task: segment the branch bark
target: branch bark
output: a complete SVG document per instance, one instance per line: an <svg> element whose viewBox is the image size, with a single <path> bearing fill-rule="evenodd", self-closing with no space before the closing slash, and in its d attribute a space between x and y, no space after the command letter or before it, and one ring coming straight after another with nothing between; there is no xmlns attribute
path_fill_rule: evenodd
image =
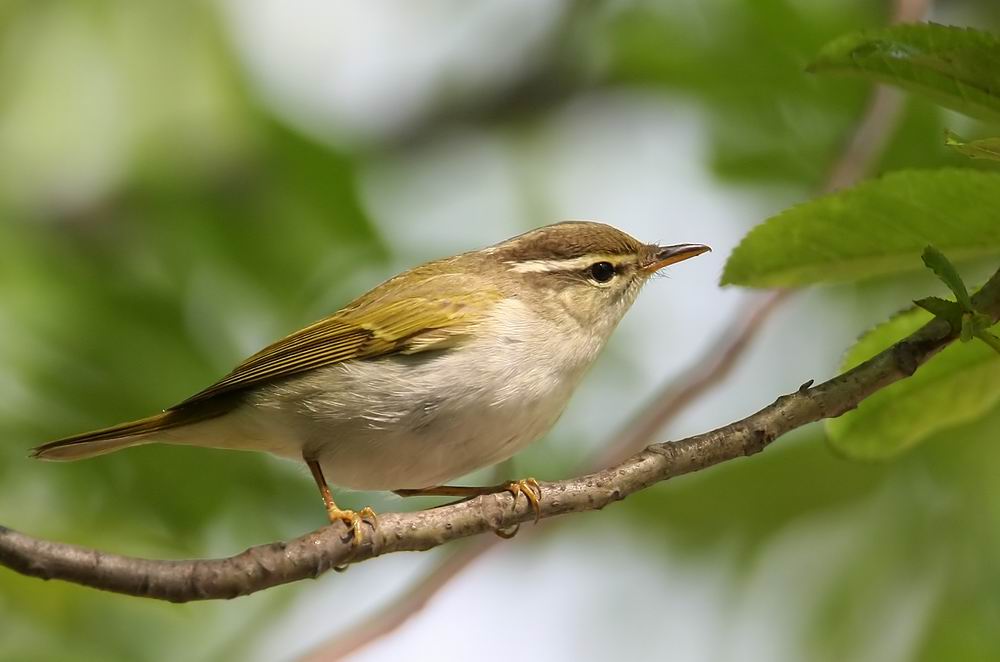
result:
<svg viewBox="0 0 1000 662"><path fill-rule="evenodd" d="M355 548L340 522L288 542L279 542L251 548L236 556L220 559L172 561L131 558L77 546L36 539L9 529L0 528L0 563L25 575L46 579L61 579L108 591L178 602L236 597L297 580L316 577L334 567L361 562L387 553L427 550L457 539L503 529L534 519L535 515L528 503L503 492L420 512L381 515L378 530L367 532L363 543ZM614 467L569 480L544 483L540 517L545 518L600 509L659 482L761 451L777 438L806 424L843 414L874 393L910 375L958 336L944 320L935 319L913 334L855 368L815 387L807 385L740 421L679 441L654 444ZM1000 271L996 272L974 298L977 309L987 312L993 320L1000 319Z"/></svg>

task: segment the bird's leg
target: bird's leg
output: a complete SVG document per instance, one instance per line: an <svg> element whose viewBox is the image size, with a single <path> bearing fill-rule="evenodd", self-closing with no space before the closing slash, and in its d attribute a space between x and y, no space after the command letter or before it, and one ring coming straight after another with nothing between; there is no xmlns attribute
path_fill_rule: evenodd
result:
<svg viewBox="0 0 1000 662"><path fill-rule="evenodd" d="M483 495L506 491L511 493L514 497L515 505L519 495L523 494L528 501L535 513L535 522L539 520L541 512L540 506L541 492L540 483L534 478L528 478L492 486L480 487L454 486L446 485L415 489L406 489L394 490L395 494L403 497L420 496L453 496L470 498Z"/></svg>
<svg viewBox="0 0 1000 662"><path fill-rule="evenodd" d="M359 545L362 539L361 523L366 520L374 529L377 524L377 517L374 511L369 507L363 508L360 513L350 510L341 510L335 503L318 460L303 457L318 487L323 500L331 523L339 521L344 522L352 533L355 545Z"/></svg>

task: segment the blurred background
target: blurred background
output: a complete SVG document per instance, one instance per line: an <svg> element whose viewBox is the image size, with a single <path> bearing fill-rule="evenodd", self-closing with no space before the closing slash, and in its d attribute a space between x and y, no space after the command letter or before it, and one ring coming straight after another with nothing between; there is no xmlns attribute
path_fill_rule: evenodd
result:
<svg viewBox="0 0 1000 662"><path fill-rule="evenodd" d="M381 280L420 261L492 243L535 226L570 218L602 219L648 241L708 243L716 250L650 283L555 430L505 468L508 475L565 478L722 333L750 294L716 286L726 255L747 230L768 215L818 192L863 112L871 89L864 82L806 75L801 70L822 44L844 32L887 23L892 7L872 0L692 0L626 1L510 0L391 2L282 0L6 2L0 13L0 523L27 533L128 554L173 558L225 555L322 526L326 517L305 467L251 453L150 446L80 463L46 465L26 458L39 442L159 411L214 381L256 348L330 312ZM837 458L816 426L782 440L765 453L654 487L598 514L572 516L492 550L456 578L402 628L356 654L354 659L668 659L678 661L1000 660L1000 459L999 412L978 424L952 430L887 464L858 464ZM453 547L422 554L396 555L229 602L172 605L24 578L0 568L0 660L293 660L384 609ZM679 438L745 416L807 380L832 376L843 351L861 331L934 287L931 275L803 291L771 318L733 376L664 429L659 439ZM943 126L969 131L968 120L908 96L872 171L963 162L941 146ZM1000 30L1000 5L993 0L939 0L931 14L936 21ZM385 511L421 506L382 494L347 493L342 504Z"/></svg>

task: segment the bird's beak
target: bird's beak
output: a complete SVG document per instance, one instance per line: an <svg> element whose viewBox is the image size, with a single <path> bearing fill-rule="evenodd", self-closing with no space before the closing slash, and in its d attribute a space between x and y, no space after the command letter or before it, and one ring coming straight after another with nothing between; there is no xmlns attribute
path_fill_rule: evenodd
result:
<svg viewBox="0 0 1000 662"><path fill-rule="evenodd" d="M658 247L651 262L643 267L643 271L651 274L665 267L711 251L709 246L697 244L680 244L668 246Z"/></svg>

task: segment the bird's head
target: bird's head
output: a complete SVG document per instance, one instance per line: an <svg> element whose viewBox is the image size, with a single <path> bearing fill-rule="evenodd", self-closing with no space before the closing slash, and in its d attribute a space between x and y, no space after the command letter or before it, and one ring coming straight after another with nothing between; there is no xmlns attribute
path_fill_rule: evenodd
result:
<svg viewBox="0 0 1000 662"><path fill-rule="evenodd" d="M542 227L517 236L483 250L517 284L512 290L527 303L550 315L569 316L581 324L608 335L634 301L643 284L663 268L709 251L710 247L699 244L668 245L646 244L611 226L597 222L571 221Z"/></svg>

